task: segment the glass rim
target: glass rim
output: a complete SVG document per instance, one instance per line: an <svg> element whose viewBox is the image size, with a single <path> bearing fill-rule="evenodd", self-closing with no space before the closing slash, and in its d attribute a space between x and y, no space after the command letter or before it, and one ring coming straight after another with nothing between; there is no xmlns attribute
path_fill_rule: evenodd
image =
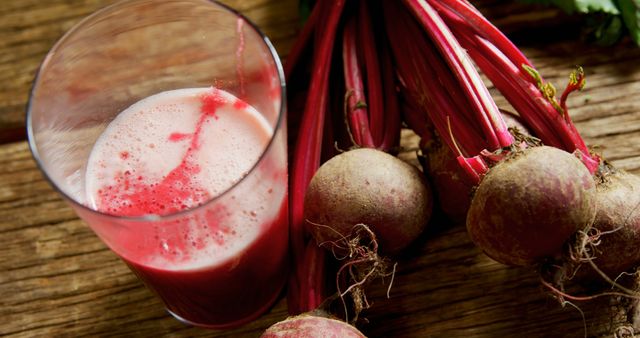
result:
<svg viewBox="0 0 640 338"><path fill-rule="evenodd" d="M232 191L249 177L263 161L267 154L272 148L277 135L284 123L283 119L286 114L286 87L284 71L279 55L268 37L256 24L237 10L216 0L203 0L208 3L219 7L247 23L258 35L268 50L276 70L279 81L280 93L280 106L272 135L259 157L244 176L220 193L208 199L204 203L172 213L160 215L152 214L137 216L127 216L108 213L91 208L75 199L60 188L47 172L41 158L35 139L32 122L32 102L39 83L41 72L57 49L75 32L96 17L126 3L131 0L123 0L97 10L79 21L59 38L47 53L37 70L33 80L26 108L26 124L28 145L37 167L47 182L66 200L74 206L82 210L98 216L132 222L167 221L185 216L206 208Z"/></svg>

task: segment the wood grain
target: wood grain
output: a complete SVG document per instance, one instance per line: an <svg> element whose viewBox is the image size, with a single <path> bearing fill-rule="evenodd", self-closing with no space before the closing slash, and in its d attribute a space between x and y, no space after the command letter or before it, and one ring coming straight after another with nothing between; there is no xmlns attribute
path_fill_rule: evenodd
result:
<svg viewBox="0 0 640 338"><path fill-rule="evenodd" d="M74 213L43 178L31 157L25 141L0 145L0 318L0 336L29 337L71 336L160 336L257 337L264 328L287 315L283 299L259 320L237 329L225 331L206 330L185 326L169 316L160 303ZM436 222L408 253L401 257L390 300L385 298L386 288L378 284L371 291L372 308L362 314L370 321L360 326L370 337L584 337L582 314L570 305L562 307L542 289L536 273L527 269L509 268L491 261L471 244L462 226L449 226ZM587 75L587 88L570 99L571 114L589 143L600 147L605 156L618 166L640 175L640 101L634 98L640 90L640 49L627 43L611 48L598 48L567 38L566 34L540 42L541 36L525 40L520 28L542 18L545 27L557 27L558 11L546 10L533 15L527 7L515 5L512 12L506 11L502 1L482 1L484 11L518 35L523 49L546 78L561 88L574 64L584 65ZM12 130L21 130L28 90L37 65L56 39L80 18L112 1L17 0L0 2L0 141L15 140ZM238 9L255 21L271 36L282 55L286 55L297 32L296 1L237 0L225 2ZM599 336L611 330L608 300L578 304L584 312L589 336ZM508 107L504 100L496 95L499 106Z"/></svg>

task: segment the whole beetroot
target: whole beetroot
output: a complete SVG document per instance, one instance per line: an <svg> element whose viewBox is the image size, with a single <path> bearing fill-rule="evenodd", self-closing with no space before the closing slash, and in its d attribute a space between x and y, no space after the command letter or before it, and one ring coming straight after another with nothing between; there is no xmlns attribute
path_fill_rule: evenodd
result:
<svg viewBox="0 0 640 338"><path fill-rule="evenodd" d="M594 245L587 243L589 250L587 254L592 259L595 266L613 280L625 272L632 272L633 268L640 265L640 250L636 249L640 241L640 177L618 170L605 176L602 181L597 187L596 199L598 207L591 233L595 242ZM589 264L582 264L576 276L579 280L588 281L603 280Z"/></svg>
<svg viewBox="0 0 640 338"><path fill-rule="evenodd" d="M591 225L595 217L596 209L596 185L590 173L574 155L553 147L541 146L527 149L516 153L502 161L492 168L482 180L473 197L467 218L467 228L471 238L486 254L495 260L504 264L520 266L532 265L561 252L564 244L574 233Z"/></svg>
<svg viewBox="0 0 640 338"><path fill-rule="evenodd" d="M311 314L304 314L297 316L288 318L271 326L262 334L261 338L307 338L311 337L318 338L334 338L341 337L348 338L367 338L359 330L343 321L330 318L323 316L319 316Z"/></svg>
<svg viewBox="0 0 640 338"><path fill-rule="evenodd" d="M323 164L315 174L307 189L304 202L304 216L311 232L319 244L334 242L349 236L355 226L363 223L375 233L381 252L394 253L409 245L423 230L431 217L432 205L431 191L421 172L415 167L393 156L381 151L365 148L361 148L339 154Z"/></svg>

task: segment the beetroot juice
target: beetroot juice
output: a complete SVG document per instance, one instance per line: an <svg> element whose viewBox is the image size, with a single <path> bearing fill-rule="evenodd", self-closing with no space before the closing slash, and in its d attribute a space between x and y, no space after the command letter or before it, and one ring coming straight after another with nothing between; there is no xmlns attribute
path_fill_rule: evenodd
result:
<svg viewBox="0 0 640 338"><path fill-rule="evenodd" d="M86 168L85 187L88 206L101 212L122 217L119 221L93 227L115 252L119 254L136 274L161 297L172 314L185 322L206 327L220 328L239 325L260 315L275 301L286 279L287 225L287 190L286 147L284 132L274 134L274 129L261 114L245 102L222 90L214 88L190 88L162 92L139 101L123 111L108 125L93 147Z"/></svg>

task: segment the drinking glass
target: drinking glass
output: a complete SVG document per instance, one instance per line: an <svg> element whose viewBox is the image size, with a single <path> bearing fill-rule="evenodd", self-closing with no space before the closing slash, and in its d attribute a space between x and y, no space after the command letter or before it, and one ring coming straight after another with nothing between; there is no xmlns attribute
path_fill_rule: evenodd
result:
<svg viewBox="0 0 640 338"><path fill-rule="evenodd" d="M238 326L259 316L275 302L285 282L287 270L288 234L287 211L287 157L284 77L279 57L268 39L254 24L232 9L215 1L199 0L132 0L111 5L87 17L64 35L49 52L36 75L27 110L27 127L30 148L39 167L52 185L93 230L164 303L173 316L186 323L209 328L224 328ZM99 211L89 203L86 180L91 179L87 166L93 148L101 135L118 114L140 100L158 93L177 89L217 87L248 103L263 117L272 132L257 161L231 187L195 206L165 214L126 216ZM142 122L133 124L142 139L149 132ZM167 161L170 155L153 161Z"/></svg>

